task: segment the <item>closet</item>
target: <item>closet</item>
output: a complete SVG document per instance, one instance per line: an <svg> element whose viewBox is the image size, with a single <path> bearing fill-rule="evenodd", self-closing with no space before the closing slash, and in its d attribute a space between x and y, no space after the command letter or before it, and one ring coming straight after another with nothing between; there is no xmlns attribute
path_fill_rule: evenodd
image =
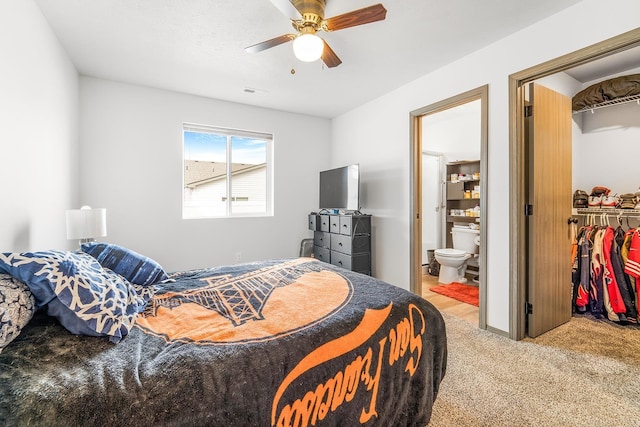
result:
<svg viewBox="0 0 640 427"><path fill-rule="evenodd" d="M589 74L581 75L579 69L565 72L578 83L579 92L573 82L569 86L566 79L561 85L566 90L573 86L573 176L572 183L573 191L582 190L591 196L588 206L574 204L572 216L568 221L572 238L571 259L572 307L573 315L604 319L623 325L637 326L640 288L640 258L634 255L636 246L640 250L640 175L635 174L640 151L640 60L633 67L609 76L598 76L589 81ZM595 195L603 191L609 196L606 200Z"/></svg>
<svg viewBox="0 0 640 427"><path fill-rule="evenodd" d="M616 193L635 192L640 185L640 178L635 178L640 156L640 116L638 103L633 102L574 113L571 102L573 96L593 83L627 74L640 74L640 27L598 43L514 73L509 76L510 150L510 220L511 231L509 276L510 280L510 301L509 336L514 339L537 336L546 330L532 328L532 321L549 323L549 331L571 319L571 258L568 218L572 219L572 194L575 189L582 189L588 192L595 186L606 185ZM569 157L558 162L551 156L551 162L538 158L533 151L540 144L537 137L528 142L527 120L531 117L547 117L551 112L546 105L529 105L526 91L532 83L540 84L567 97L570 103L565 109L571 130ZM540 223L543 233L532 232L530 225L538 217L559 205L563 206L564 214L551 222ZM531 184L539 181L568 182L568 189L555 192ZM554 322L556 311L562 311L563 318ZM553 298L559 294L555 289L567 292L560 298ZM544 246L544 251L538 250L535 245ZM544 196L541 201L536 199L540 193ZM568 301L567 307L560 301Z"/></svg>

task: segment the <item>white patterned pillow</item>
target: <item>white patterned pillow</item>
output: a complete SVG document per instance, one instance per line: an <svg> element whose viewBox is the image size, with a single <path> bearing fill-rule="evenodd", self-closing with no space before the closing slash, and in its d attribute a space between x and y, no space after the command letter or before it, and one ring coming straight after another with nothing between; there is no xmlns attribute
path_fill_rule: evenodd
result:
<svg viewBox="0 0 640 427"><path fill-rule="evenodd" d="M34 298L27 285L15 279L11 275L0 273L0 351L18 336L22 329L29 321L33 316L35 304Z"/></svg>

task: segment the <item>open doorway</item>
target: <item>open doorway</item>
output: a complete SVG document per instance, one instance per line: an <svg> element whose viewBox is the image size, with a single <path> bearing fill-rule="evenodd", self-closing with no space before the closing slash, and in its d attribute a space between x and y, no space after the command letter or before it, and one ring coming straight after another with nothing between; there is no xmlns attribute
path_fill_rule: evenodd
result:
<svg viewBox="0 0 640 427"><path fill-rule="evenodd" d="M487 177L488 105L488 85L478 88L411 112L411 124L412 206L411 233L412 239L410 247L411 259L411 287L413 292L423 296L423 265L428 259L427 251L433 251L438 248L427 248L424 244L431 244L440 248L451 247L451 238L446 239L454 224L454 219L450 211L454 208L460 221L455 222L461 226L471 228L470 224L479 226L478 256L473 257L471 264L476 273L470 277L479 288L479 304L477 316L477 323L480 328L486 329L485 295L486 291L486 255L486 230L486 203L480 203L487 200L487 180L479 177ZM438 145L438 141L432 141L431 145L425 141L425 126L432 126L430 118L450 116L456 108L462 111L472 109L476 105L479 125L477 146L473 154L462 148L462 153L449 146ZM469 194L447 204L446 188L454 184L465 193L468 186ZM445 179L447 172L447 162L451 167L462 168L460 172L466 176L459 184L457 178L453 181ZM431 192L438 192L437 205L424 206L425 188L431 184ZM438 172L424 168L435 165L433 161L426 165L425 155L441 159ZM436 175L438 182L425 183L426 175L432 178ZM422 231L430 231L438 234L434 236L425 236ZM433 199L430 192L426 198ZM465 157L464 162L460 156Z"/></svg>
<svg viewBox="0 0 640 427"><path fill-rule="evenodd" d="M561 72L624 52L640 45L640 29L636 29L589 47L516 73L510 76L510 161L511 179L510 196L511 200L510 227L511 244L510 251L511 266L510 287L510 338L521 339L527 334L526 328L529 303L527 297L531 290L536 288L536 281L532 279L536 272L549 270L546 262L555 255L546 252L544 256L535 256L527 239L527 222L533 211L533 216L545 208L544 204L537 206L531 205L528 196L527 184L535 174L535 170L526 170L531 160L525 137L525 87L530 83ZM563 286L567 281L567 270L558 268L557 277L548 280ZM546 169L545 173L555 173ZM566 227L561 232L566 233Z"/></svg>

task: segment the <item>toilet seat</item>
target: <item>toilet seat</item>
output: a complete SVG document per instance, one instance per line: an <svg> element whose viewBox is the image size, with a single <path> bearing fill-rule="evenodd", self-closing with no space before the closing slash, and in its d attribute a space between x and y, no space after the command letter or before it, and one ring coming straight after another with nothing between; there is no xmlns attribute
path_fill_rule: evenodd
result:
<svg viewBox="0 0 640 427"><path fill-rule="evenodd" d="M444 258L462 258L466 256L467 254L465 251L457 249L449 248L444 248L442 249L438 249L434 251L434 254Z"/></svg>

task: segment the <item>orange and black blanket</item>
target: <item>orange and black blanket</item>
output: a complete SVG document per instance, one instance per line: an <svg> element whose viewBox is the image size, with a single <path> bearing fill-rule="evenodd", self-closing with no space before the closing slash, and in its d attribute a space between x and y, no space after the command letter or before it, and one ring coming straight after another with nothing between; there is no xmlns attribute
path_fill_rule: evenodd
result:
<svg viewBox="0 0 640 427"><path fill-rule="evenodd" d="M428 302L414 294L371 277L348 271L308 258L300 258L220 267L172 274L170 282L159 285L157 293L138 318L129 335L115 345L102 338L70 335L55 319L38 312L19 337L0 353L0 425L172 426L426 426L445 370L447 352L445 326L440 313Z"/></svg>

